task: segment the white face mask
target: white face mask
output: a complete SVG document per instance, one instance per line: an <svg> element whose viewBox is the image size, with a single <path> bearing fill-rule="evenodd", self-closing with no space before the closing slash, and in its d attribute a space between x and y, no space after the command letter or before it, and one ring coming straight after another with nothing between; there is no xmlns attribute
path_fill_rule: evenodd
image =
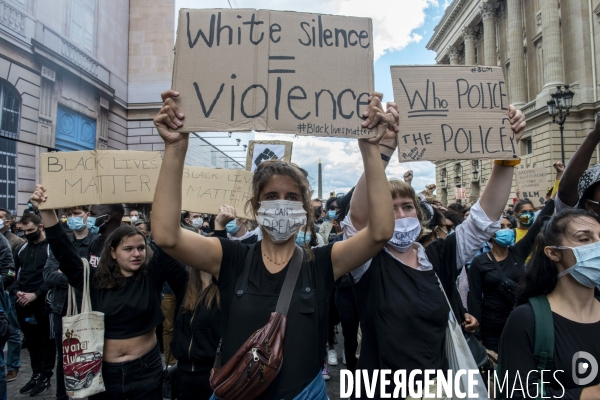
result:
<svg viewBox="0 0 600 400"><path fill-rule="evenodd" d="M138 219L138 217L136 216L132 216L130 217L131 221L132 224L136 222Z"/></svg>
<svg viewBox="0 0 600 400"><path fill-rule="evenodd" d="M203 219L199 217L200 218L193 219L192 221L192 225L194 228L199 229L201 228L203 223Z"/></svg>
<svg viewBox="0 0 600 400"><path fill-rule="evenodd" d="M1 231L4 227L4 223L3 219L0 219L0 229Z"/></svg>
<svg viewBox="0 0 600 400"><path fill-rule="evenodd" d="M303 207L303 203L299 201L278 200L262 201L257 212L257 223L261 226L263 231L269 236L274 243L282 243L286 241L296 234L301 227L306 225L307 220L306 213Z"/></svg>
<svg viewBox="0 0 600 400"><path fill-rule="evenodd" d="M406 218L396 219L395 224L394 233L392 237L387 243L399 252L403 253L416 241L421 231L421 225L417 217L407 217Z"/></svg>

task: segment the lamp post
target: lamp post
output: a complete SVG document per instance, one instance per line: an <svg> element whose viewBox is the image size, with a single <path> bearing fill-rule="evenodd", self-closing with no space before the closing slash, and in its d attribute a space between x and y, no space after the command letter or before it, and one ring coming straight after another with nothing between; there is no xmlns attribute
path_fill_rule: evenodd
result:
<svg viewBox="0 0 600 400"><path fill-rule="evenodd" d="M456 173L456 174L454 178L456 186L457 187L461 187L463 179L462 178L463 172L463 168L461 164L460 163L456 163L454 169ZM459 174L460 171L460 176Z"/></svg>
<svg viewBox="0 0 600 400"><path fill-rule="evenodd" d="M477 182L479 179L479 172L477 168L478 168L479 164L479 160L472 160L472 164L473 168L472 173L472 180L473 182Z"/></svg>
<svg viewBox="0 0 600 400"><path fill-rule="evenodd" d="M552 116L553 123L559 124L561 145L561 156L563 164L565 164L564 139L564 124L572 106L573 98L575 93L569 89L569 85L565 85L563 90L563 86L557 86L557 91L551 95L552 99L547 102L549 116Z"/></svg>
<svg viewBox="0 0 600 400"><path fill-rule="evenodd" d="M441 171L441 175L442 179L440 180L441 186L442 189L446 189L447 185L446 180L447 175L447 171L446 168L443 168Z"/></svg>

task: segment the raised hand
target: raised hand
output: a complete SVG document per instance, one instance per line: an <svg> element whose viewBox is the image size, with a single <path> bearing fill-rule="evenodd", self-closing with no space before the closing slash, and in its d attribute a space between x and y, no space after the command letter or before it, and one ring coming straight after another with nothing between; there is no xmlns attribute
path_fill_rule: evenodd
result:
<svg viewBox="0 0 600 400"><path fill-rule="evenodd" d="M396 103L392 102L386 102L386 113L390 118L390 123L383 138L381 139L380 144L393 149L397 148L397 134L399 131L399 118L398 107Z"/></svg>
<svg viewBox="0 0 600 400"><path fill-rule="evenodd" d="M565 169L565 167L563 163L559 161L555 162L554 161L553 166L556 171L558 177L559 173L562 177L562 175Z"/></svg>
<svg viewBox="0 0 600 400"><path fill-rule="evenodd" d="M237 218L235 208L231 206L227 205L222 205L219 209L219 213L215 219L215 229L219 230L223 230L228 223L233 220Z"/></svg>
<svg viewBox="0 0 600 400"><path fill-rule="evenodd" d="M515 109L517 108L510 104L508 112L508 117L511 124L511 128L514 132L515 138L516 143L518 143L523 133L526 126L526 120L524 115L521 110Z"/></svg>
<svg viewBox="0 0 600 400"><path fill-rule="evenodd" d="M405 182L409 184L411 184L411 183L413 179L413 171L411 170L409 170L405 172L403 177Z"/></svg>
<svg viewBox="0 0 600 400"><path fill-rule="evenodd" d="M175 144L188 139L189 134L176 131L184 125L182 121L186 116L181 112L173 99L179 96L178 92L172 90L168 90L160 94L163 101L163 106L159 112L154 118L153 121L162 139L164 140L165 144Z"/></svg>
<svg viewBox="0 0 600 400"><path fill-rule="evenodd" d="M33 193L30 197L29 202L32 204L35 209L38 209L40 204L45 201L47 197L45 193L46 191L45 187L43 185L37 184L35 190Z"/></svg>

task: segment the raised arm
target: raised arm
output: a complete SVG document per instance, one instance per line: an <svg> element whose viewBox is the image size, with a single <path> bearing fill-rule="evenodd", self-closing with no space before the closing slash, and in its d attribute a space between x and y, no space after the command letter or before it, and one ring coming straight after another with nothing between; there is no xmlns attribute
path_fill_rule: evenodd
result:
<svg viewBox="0 0 600 400"><path fill-rule="evenodd" d="M154 197L152 221L154 242L168 254L185 265L207 272L218 278L222 256L221 244L217 238L207 238L182 228L179 223L182 204L182 180L185 156L188 146L189 134L176 132L183 124L184 115L178 108L173 99L178 96L178 92L170 90L161 94L164 103L159 113L155 116L154 121L156 127L165 144L164 155Z"/></svg>
<svg viewBox="0 0 600 400"><path fill-rule="evenodd" d="M360 177L355 189L350 205L350 216L353 226L359 231L365 228L368 224L369 220L367 192L367 180L364 172ZM397 146L397 136L399 121L399 115L397 111L397 104L388 101L386 111L390 117L391 123L379 144L380 161L385 169L389 163L389 159L393 154ZM412 171L409 171L405 175L405 181L409 172L410 173L408 184L412 179ZM383 95L378 92L373 94L381 99Z"/></svg>
<svg viewBox="0 0 600 400"><path fill-rule="evenodd" d="M600 140L600 112L596 116L594 128L583 141L569 161L565 169L559 185L558 196L560 202L568 206L573 207L577 204L579 198L577 189L579 180L582 175L587 169L594 151Z"/></svg>
<svg viewBox="0 0 600 400"><path fill-rule="evenodd" d="M43 222L47 239L52 253L59 264L62 271L68 279L68 283L79 290L83 290L83 264L73 244L69 239L59 222L58 218L54 210L40 210L39 212ZM37 209L39 204L47 200L46 190L43 185L37 185L35 191L30 198L30 203Z"/></svg>
<svg viewBox="0 0 600 400"><path fill-rule="evenodd" d="M364 188L356 187L352 201L353 202L360 190L365 190L362 196L366 197L368 219L371 223L365 228L353 237L345 241L337 242L332 247L332 259L334 274L336 280L345 274L360 266L375 256L385 245L392 236L394 227L394 218L392 201L379 148L379 140L385 135L390 122L389 116L382 111L379 97L373 97L369 109L369 116L363 125L376 128L378 132L378 138L370 140L361 139L358 143L362 155L365 171L363 175L364 179Z"/></svg>

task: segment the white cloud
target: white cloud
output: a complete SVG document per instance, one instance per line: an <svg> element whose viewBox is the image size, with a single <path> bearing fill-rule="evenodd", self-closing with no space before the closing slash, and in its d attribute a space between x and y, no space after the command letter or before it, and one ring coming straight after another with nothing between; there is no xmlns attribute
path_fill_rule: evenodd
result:
<svg viewBox="0 0 600 400"><path fill-rule="evenodd" d="M322 159L323 181L323 196L328 197L330 192L345 192L352 188L357 182L364 169L357 141L348 139L338 139L311 137L296 137L286 134L278 134L256 133L256 140L284 140L293 142L292 157L293 162L309 172L309 180L316 196L318 188L318 160ZM402 178L405 172L410 169L414 171L413 187L418 191L423 190L427 184L435 182L435 173L432 164L427 162L399 163L396 155L394 155L386 172L388 178Z"/></svg>
<svg viewBox="0 0 600 400"><path fill-rule="evenodd" d="M425 10L432 6L439 7L438 0L404 0L400 1L378 0L370 0L366 2L362 0L305 0L301 1L283 0L230 0L233 8L248 8L295 11L365 17L373 18L375 61L387 52L401 50L412 42L419 43L423 37L412 31L423 25L425 18ZM227 0L216 1L212 0L176 0L176 9L183 8L218 8L229 7Z"/></svg>

